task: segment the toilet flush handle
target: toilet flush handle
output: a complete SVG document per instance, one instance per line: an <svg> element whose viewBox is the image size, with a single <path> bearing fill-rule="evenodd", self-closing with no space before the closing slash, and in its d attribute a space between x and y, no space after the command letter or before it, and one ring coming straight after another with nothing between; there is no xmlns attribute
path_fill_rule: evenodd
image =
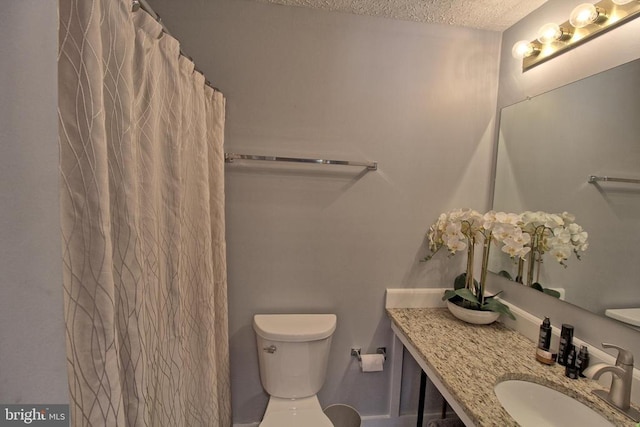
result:
<svg viewBox="0 0 640 427"><path fill-rule="evenodd" d="M271 346L263 348L264 351L268 353L272 354L276 352L277 348L275 345L271 345Z"/></svg>

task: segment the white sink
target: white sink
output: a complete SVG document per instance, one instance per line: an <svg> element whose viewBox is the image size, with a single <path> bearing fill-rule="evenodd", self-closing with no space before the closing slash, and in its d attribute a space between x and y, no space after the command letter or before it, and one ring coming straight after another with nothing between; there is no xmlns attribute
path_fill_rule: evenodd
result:
<svg viewBox="0 0 640 427"><path fill-rule="evenodd" d="M528 381L516 380L507 380L498 383L494 389L499 401L508 413L523 427L540 427L553 426L564 427L569 426L592 427L610 427L614 425L599 414L580 402L562 393L542 385Z"/></svg>
<svg viewBox="0 0 640 427"><path fill-rule="evenodd" d="M625 323L637 329L640 329L640 308L629 308L625 309L605 309L605 315L609 317Z"/></svg>

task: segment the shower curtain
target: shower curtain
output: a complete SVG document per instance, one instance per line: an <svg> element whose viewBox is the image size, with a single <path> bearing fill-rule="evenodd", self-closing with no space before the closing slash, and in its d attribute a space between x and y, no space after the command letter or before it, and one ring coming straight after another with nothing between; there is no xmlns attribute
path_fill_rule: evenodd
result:
<svg viewBox="0 0 640 427"><path fill-rule="evenodd" d="M192 62L180 55L179 42L162 32L161 26L144 11L133 12L131 0L59 0L59 135L66 333L72 426L231 426L228 348L225 242L224 227L223 137L225 100L221 93L209 87Z"/></svg>

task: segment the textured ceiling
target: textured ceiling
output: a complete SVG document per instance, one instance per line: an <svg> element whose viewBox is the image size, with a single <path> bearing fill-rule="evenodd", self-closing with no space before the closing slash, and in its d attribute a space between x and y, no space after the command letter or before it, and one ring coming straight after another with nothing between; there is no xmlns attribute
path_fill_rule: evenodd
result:
<svg viewBox="0 0 640 427"><path fill-rule="evenodd" d="M259 1L284 5L317 8L326 10L387 18L420 22L446 24L495 31L503 31L546 2L548 0L259 0Z"/></svg>

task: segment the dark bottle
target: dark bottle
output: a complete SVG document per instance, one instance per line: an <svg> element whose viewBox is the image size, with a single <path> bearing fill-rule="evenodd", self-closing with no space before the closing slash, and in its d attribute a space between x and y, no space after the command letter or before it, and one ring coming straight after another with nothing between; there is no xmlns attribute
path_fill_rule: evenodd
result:
<svg viewBox="0 0 640 427"><path fill-rule="evenodd" d="M573 333L574 329L572 325L566 324L562 324L560 340L558 354L558 363L562 365L566 365L573 337Z"/></svg>
<svg viewBox="0 0 640 427"><path fill-rule="evenodd" d="M584 378L583 372L589 365L589 360L590 356L589 355L587 346L582 346L577 356L575 365L577 369L580 376Z"/></svg>
<svg viewBox="0 0 640 427"><path fill-rule="evenodd" d="M568 353L566 359L565 376L575 379L578 377L578 371L575 365L576 359L576 352L574 344L570 344Z"/></svg>
<svg viewBox="0 0 640 427"><path fill-rule="evenodd" d="M549 318L546 316L543 322L540 327L538 347L543 350L548 351L550 347L551 337L552 333L552 329Z"/></svg>
<svg viewBox="0 0 640 427"><path fill-rule="evenodd" d="M566 376L571 379L579 379L579 375L578 370L575 366L570 366L572 367L567 367L566 372Z"/></svg>

